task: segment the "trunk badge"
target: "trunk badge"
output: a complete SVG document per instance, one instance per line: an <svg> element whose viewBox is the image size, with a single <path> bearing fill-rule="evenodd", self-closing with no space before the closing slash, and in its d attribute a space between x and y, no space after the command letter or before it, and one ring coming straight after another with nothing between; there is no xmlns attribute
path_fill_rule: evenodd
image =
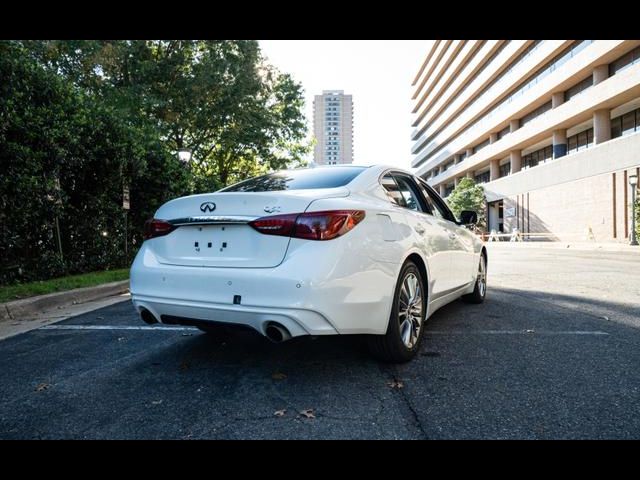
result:
<svg viewBox="0 0 640 480"><path fill-rule="evenodd" d="M265 206L264 209L265 212L268 213L280 212L281 211L281 207L279 206Z"/></svg>
<svg viewBox="0 0 640 480"><path fill-rule="evenodd" d="M216 208L216 204L212 202L205 202L200 205L200 210L203 212L213 212Z"/></svg>

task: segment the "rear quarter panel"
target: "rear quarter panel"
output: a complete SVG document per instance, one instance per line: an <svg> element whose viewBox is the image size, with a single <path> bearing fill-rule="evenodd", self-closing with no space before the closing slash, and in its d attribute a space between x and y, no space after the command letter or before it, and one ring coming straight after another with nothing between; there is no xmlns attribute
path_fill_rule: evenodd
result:
<svg viewBox="0 0 640 480"><path fill-rule="evenodd" d="M332 311L327 313L335 319L338 329L343 325L351 325L361 333L385 333L390 315L395 287L401 266L412 252L420 253L413 231L408 225L404 213L401 209L388 208L388 203L362 195L355 194L343 199L320 199L311 203L306 211L317 211L339 209L353 209L366 211L365 219L347 234L335 241L323 242L327 248L340 249L336 256L326 254L317 258L335 258L335 264L331 270L331 289L327 290L326 300ZM297 250L304 247L307 242L292 239L287 257L298 254ZM341 332L348 333L349 328L341 328Z"/></svg>

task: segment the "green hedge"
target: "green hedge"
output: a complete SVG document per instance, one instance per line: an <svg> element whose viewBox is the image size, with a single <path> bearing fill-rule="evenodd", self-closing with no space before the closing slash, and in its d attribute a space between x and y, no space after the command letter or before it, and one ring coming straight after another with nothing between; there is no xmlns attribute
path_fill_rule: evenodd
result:
<svg viewBox="0 0 640 480"><path fill-rule="evenodd" d="M62 77L43 69L18 43L0 42L0 232L0 284L39 280L58 276L127 266L140 243L143 223L162 202L186 192L187 182L184 166L164 149L149 125L134 122L97 98L81 92ZM127 213L122 207L123 184L131 185L131 210ZM62 256L58 246L56 222L59 226ZM125 221L129 228L125 239ZM125 241L130 253L125 255Z"/></svg>

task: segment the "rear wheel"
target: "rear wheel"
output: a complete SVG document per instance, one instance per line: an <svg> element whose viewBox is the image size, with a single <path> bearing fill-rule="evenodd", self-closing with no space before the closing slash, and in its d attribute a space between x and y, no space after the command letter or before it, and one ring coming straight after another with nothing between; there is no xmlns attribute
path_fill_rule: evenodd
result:
<svg viewBox="0 0 640 480"><path fill-rule="evenodd" d="M412 359L418 352L423 335L423 327L426 310L426 294L424 286L424 280L419 270L413 262L409 261L404 266L401 271L395 293L387 331L385 335L369 336L369 347L372 354L378 359L386 362L399 363L406 362Z"/></svg>
<svg viewBox="0 0 640 480"><path fill-rule="evenodd" d="M487 263L485 253L481 253L480 259L474 291L470 294L464 295L462 298L465 302L478 304L483 302L486 296L487 284L486 285L487 273Z"/></svg>

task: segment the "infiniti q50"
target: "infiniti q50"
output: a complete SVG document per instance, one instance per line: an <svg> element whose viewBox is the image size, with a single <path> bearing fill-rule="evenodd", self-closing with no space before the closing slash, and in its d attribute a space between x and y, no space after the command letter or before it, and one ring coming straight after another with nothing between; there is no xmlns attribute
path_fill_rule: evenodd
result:
<svg viewBox="0 0 640 480"><path fill-rule="evenodd" d="M475 212L463 211L457 220L441 197L422 179L394 167L347 165L280 171L243 181L219 191L175 199L161 206L145 226L145 240L131 268L130 286L133 304L146 322L189 325L208 331L219 324L249 327L276 342L305 335L365 334L372 353L384 361L403 362L410 360L420 348L426 320L440 307L460 297L469 302L482 303L486 294L487 251L481 240L467 228L478 220Z"/></svg>

